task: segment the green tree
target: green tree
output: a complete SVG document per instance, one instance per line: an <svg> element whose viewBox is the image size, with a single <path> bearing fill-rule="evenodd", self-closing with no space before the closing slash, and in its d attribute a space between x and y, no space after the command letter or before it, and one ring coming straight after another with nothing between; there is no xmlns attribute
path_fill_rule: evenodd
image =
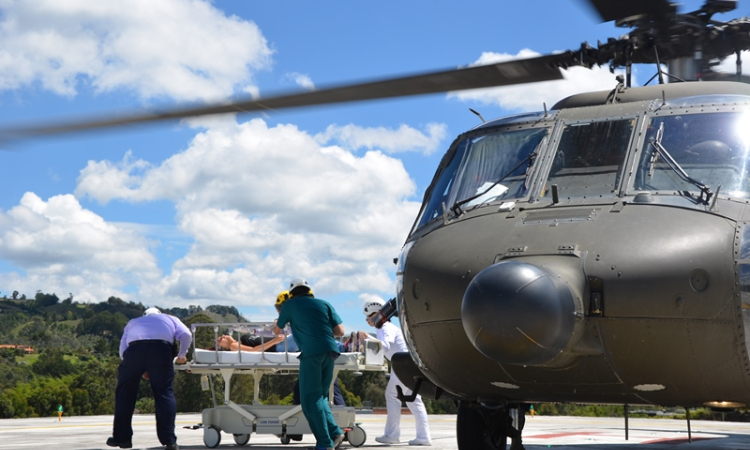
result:
<svg viewBox="0 0 750 450"><path fill-rule="evenodd" d="M350 372L340 372L339 377L340 383L344 382L348 390L355 396L359 398L361 402L369 401L372 406L385 406L385 388L387 384L387 379L384 373L380 372L367 371L363 372L361 376L355 376Z"/></svg>
<svg viewBox="0 0 750 450"><path fill-rule="evenodd" d="M361 407L362 405L361 398L352 392L347 389L347 385L345 379L340 372L338 379L340 388L346 405L348 406ZM342 373L348 373L347 371Z"/></svg>
<svg viewBox="0 0 750 450"><path fill-rule="evenodd" d="M207 327L198 327L195 331L194 341L197 348L207 349L214 346L216 337L212 327L205 326ZM201 313L192 316L188 319L184 321L185 325L190 329L192 324L201 323L212 323L214 322L208 315ZM192 347L188 353L188 359L192 359ZM216 334L222 334L221 329Z"/></svg>
<svg viewBox="0 0 750 450"><path fill-rule="evenodd" d="M84 318L79 325L78 334L88 334L99 335L119 339L129 319L123 314L119 312L112 313L106 310L101 312L96 313L90 317Z"/></svg>
<svg viewBox="0 0 750 450"><path fill-rule="evenodd" d="M234 306L211 305L206 308L206 311L212 312L219 315L224 316L228 316L228 315L236 317L240 321L245 321L239 312Z"/></svg>
<svg viewBox="0 0 750 450"><path fill-rule="evenodd" d="M213 405L214 397L219 404L223 403L224 393L224 382L221 376L208 375L205 382L214 389L212 394L211 389L203 391L202 375L190 374L183 371L177 371L174 381L174 389L177 402L177 408L179 412L198 412ZM196 331L194 338L197 348L208 348L214 345L215 336L212 327L199 327ZM236 376L232 378L234 394L230 393L230 397L244 398L247 390L247 381L235 383L238 379L249 378L252 383L251 377L240 377ZM204 313L197 313L184 322L189 329L193 323L213 323L212 319ZM192 347L187 354L188 359L192 359ZM249 390L252 394L252 386Z"/></svg>
<svg viewBox="0 0 750 450"><path fill-rule="evenodd" d="M31 391L27 399L29 405L33 410L35 416L44 417L54 415L59 404L63 405L64 409L69 410L72 404L72 396L69 389L69 380L55 378L46 377L35 379L32 383Z"/></svg>
<svg viewBox="0 0 750 450"><path fill-rule="evenodd" d="M117 374L117 370L119 363L119 358L114 357L110 357L103 360L93 359L86 362L81 371L74 376L70 384L70 391L75 393L78 389L85 391L88 398L89 405L86 409L86 414L94 414L98 415L107 414L112 414L114 411L114 391L116 386ZM79 392L76 402L80 402L84 395ZM77 403L77 407L81 409L81 405Z"/></svg>
<svg viewBox="0 0 750 450"><path fill-rule="evenodd" d="M202 381L203 375L193 374L189 374L184 371L177 371L173 383L178 412L199 412L206 408L214 406L214 397L218 405L223 404L224 392L224 382L221 376L210 375L206 375L206 382L209 386L209 390L205 391L202 388ZM235 378L251 378L246 376L244 377L233 377L233 382ZM210 387L213 387L213 395Z"/></svg>
<svg viewBox="0 0 750 450"><path fill-rule="evenodd" d="M75 371L72 363L64 358L62 351L58 349L47 349L39 355L41 356L31 366L33 372L39 375L45 375L56 378L59 378L65 375L71 374Z"/></svg>
<svg viewBox="0 0 750 450"><path fill-rule="evenodd" d="M87 390L79 388L71 389L72 402L71 411L70 411L72 415L92 415L92 406L90 400L89 392Z"/></svg>
<svg viewBox="0 0 750 450"><path fill-rule="evenodd" d="M46 307L54 305L59 302L59 298L54 294L45 294L38 290L35 296L35 303L37 307Z"/></svg>
<svg viewBox="0 0 750 450"><path fill-rule="evenodd" d="M155 400L151 397L142 397L137 400L136 405L136 410L141 414L153 414L155 411Z"/></svg>
<svg viewBox="0 0 750 450"><path fill-rule="evenodd" d="M3 394L3 395L10 403L14 412L14 417L29 417L33 415L33 409L30 408L27 399L32 391L29 383L17 383L13 389L6 389Z"/></svg>
<svg viewBox="0 0 750 450"><path fill-rule="evenodd" d="M13 418L15 414L15 410L12 402L3 392L0 396L0 418Z"/></svg>

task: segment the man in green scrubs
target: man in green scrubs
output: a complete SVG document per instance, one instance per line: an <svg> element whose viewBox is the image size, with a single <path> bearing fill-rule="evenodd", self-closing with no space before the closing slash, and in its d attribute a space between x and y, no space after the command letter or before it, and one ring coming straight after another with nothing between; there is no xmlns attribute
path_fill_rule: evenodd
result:
<svg viewBox="0 0 750 450"><path fill-rule="evenodd" d="M291 326L292 333L301 351L299 379L300 385L300 399L303 412L316 439L316 450L334 449L344 440L343 432L335 422L329 406L328 395L333 378L334 361L339 356L339 349L335 337L345 335L342 321L331 304L324 300L313 297L308 281L296 277L290 284L289 292L291 297L282 304L274 332L279 335L288 322Z"/></svg>

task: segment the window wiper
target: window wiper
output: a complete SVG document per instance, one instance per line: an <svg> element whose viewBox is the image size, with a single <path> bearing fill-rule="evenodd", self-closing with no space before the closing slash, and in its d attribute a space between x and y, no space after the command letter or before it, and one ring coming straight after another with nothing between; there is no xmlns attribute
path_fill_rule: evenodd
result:
<svg viewBox="0 0 750 450"><path fill-rule="evenodd" d="M528 160L528 164L526 168L525 175L524 186L527 190L529 187L529 183L532 173L532 168L536 159L539 149L542 145L542 143L546 143L546 137L537 147L526 159Z"/></svg>
<svg viewBox="0 0 750 450"><path fill-rule="evenodd" d="M454 203L451 209L455 217L457 217L464 213L461 206L483 196L489 192L513 173L519 168L525 164L528 163L526 171L526 179L524 183L527 186L530 170L533 165L537 155L537 150L531 153L514 167L492 184L482 191L470 197Z"/></svg>
<svg viewBox="0 0 750 450"><path fill-rule="evenodd" d="M664 159L667 164L682 180L692 184L701 190L701 195L698 200L708 205L713 194L709 186L689 176L682 167L678 164L667 150L661 143L663 137L664 123L661 122L655 138L650 139L649 142L656 150L660 156ZM654 165L658 155L653 155L650 162L649 171L649 176L653 176Z"/></svg>

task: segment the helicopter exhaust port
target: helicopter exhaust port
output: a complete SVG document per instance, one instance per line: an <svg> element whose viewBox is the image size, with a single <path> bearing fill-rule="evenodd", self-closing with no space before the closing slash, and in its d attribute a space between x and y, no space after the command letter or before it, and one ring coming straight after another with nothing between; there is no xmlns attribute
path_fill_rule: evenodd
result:
<svg viewBox="0 0 750 450"><path fill-rule="evenodd" d="M461 310L463 327L470 341L484 355L501 364L540 366L548 364L559 356L575 342L581 328L583 315L581 297L585 277L577 257L554 257L533 258L535 264L526 261L512 260L503 261L485 268L473 279L464 293Z"/></svg>

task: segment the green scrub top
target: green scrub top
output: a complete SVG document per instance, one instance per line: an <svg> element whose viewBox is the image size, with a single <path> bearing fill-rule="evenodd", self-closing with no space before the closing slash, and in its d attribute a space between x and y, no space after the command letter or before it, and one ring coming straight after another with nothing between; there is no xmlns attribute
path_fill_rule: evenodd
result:
<svg viewBox="0 0 750 450"><path fill-rule="evenodd" d="M281 328L290 323L294 339L304 356L330 352L339 353L339 348L333 334L333 328L343 322L331 304L322 299L315 298L309 295L298 295L291 298L282 304L281 311L277 320L277 326Z"/></svg>

